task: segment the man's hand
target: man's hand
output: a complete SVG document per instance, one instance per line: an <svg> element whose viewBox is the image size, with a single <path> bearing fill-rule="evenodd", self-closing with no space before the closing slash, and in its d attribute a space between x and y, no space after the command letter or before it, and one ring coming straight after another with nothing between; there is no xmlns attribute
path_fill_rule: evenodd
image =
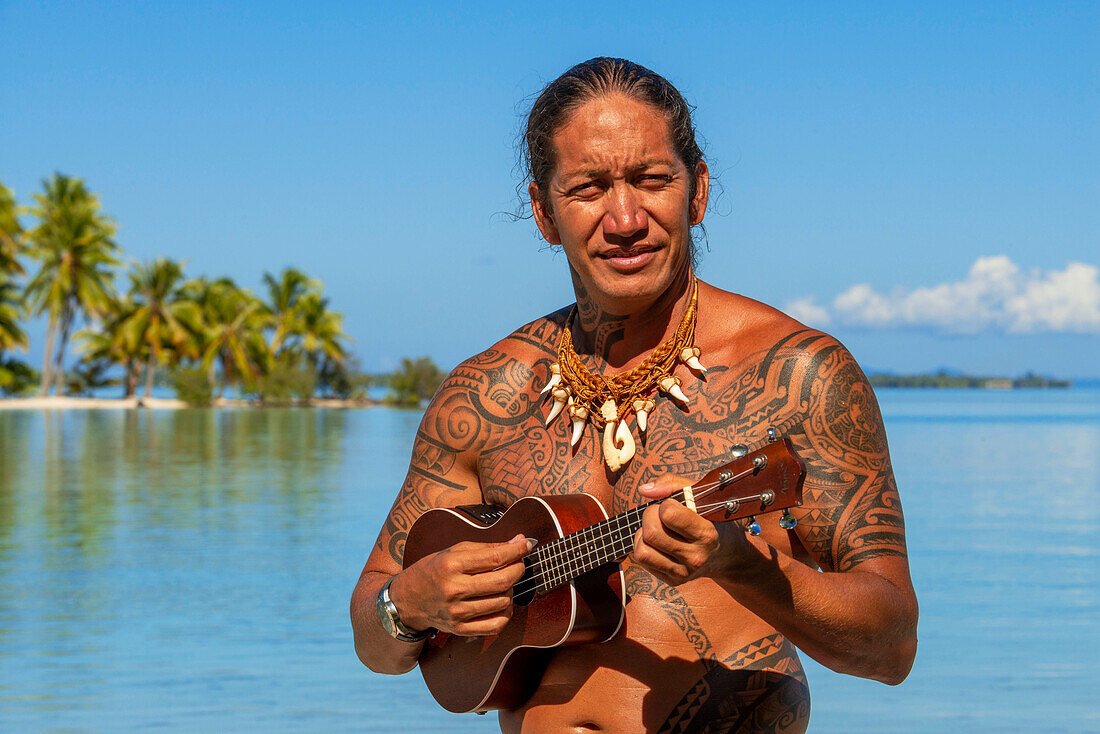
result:
<svg viewBox="0 0 1100 734"><path fill-rule="evenodd" d="M718 525L702 517L676 500L670 499L645 509L642 516L642 526L637 532L635 538L634 560L662 581L675 586L701 576L725 576L734 565L738 553L751 550L751 544L740 529L730 522ZM643 496L653 499L666 497L692 483L688 480L666 473L655 480L639 487L639 491Z"/></svg>
<svg viewBox="0 0 1100 734"><path fill-rule="evenodd" d="M403 623L410 628L420 630L431 628L461 636L486 636L500 633L512 616L512 588L524 572L523 556L531 549L528 541L520 534L505 543L487 543L461 542L444 551L427 556L395 576L390 586L390 597L397 609Z"/></svg>

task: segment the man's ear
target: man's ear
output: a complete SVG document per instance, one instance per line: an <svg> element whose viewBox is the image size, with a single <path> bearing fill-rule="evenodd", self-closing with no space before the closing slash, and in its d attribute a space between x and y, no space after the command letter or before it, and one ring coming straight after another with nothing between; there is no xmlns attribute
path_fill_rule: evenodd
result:
<svg viewBox="0 0 1100 734"><path fill-rule="evenodd" d="M541 234L550 245L561 246L561 241L557 228L552 218L542 205L539 187L537 183L531 182L528 188L531 204L531 208L534 220Z"/></svg>
<svg viewBox="0 0 1100 734"><path fill-rule="evenodd" d="M695 194L689 206L690 225L694 226L700 224L703 220L707 208L709 195L709 169L704 160L699 160L696 165L695 173L696 179L696 187Z"/></svg>

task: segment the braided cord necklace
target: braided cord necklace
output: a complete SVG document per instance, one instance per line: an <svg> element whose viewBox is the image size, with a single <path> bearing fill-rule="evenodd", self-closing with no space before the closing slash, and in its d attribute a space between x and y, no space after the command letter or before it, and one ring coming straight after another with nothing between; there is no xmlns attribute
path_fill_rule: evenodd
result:
<svg viewBox="0 0 1100 734"><path fill-rule="evenodd" d="M605 462L612 471L617 471L635 455L636 445L625 420L631 410L635 412L640 433L645 433L647 415L654 409L654 401L650 396L656 387L685 406L687 399L680 386L681 380L671 374L679 360L701 375L706 371L699 360L700 350L693 345L697 311L698 284L696 280L688 307L673 335L657 346L644 361L632 369L612 376L594 375L583 364L573 345L572 327L576 314L576 306L572 309L559 338L557 363L551 366L551 379L541 392L551 392L554 402L546 421L547 426L565 407L573 422L571 445L577 445L589 417L604 429L602 446Z"/></svg>

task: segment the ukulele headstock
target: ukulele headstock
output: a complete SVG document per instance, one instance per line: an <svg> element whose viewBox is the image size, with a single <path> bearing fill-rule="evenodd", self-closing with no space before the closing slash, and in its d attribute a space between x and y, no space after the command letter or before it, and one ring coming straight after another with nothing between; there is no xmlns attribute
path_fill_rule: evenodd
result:
<svg viewBox="0 0 1100 734"><path fill-rule="evenodd" d="M788 438L774 438L774 431L768 430L773 440L762 447L710 472L691 486L697 514L716 522L725 522L750 517L749 532L759 534L759 526L755 520L755 515L782 510L801 505L805 466L795 453ZM794 519L785 511L779 524L786 529L794 528Z"/></svg>

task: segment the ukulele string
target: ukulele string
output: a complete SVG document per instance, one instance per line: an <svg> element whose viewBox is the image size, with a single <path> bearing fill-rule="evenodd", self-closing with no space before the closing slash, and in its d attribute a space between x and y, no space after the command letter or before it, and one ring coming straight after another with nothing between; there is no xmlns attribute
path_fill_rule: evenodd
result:
<svg viewBox="0 0 1100 734"><path fill-rule="evenodd" d="M545 583L551 588L561 583L565 577L585 563L581 557L571 558L567 557L583 549L578 546L568 547L569 538L578 537L588 529L549 542L536 551L536 572L522 580L513 587L513 594L524 594L531 590L532 582L535 589ZM581 541L589 545L616 537L622 532L623 528L606 525L611 520L616 520L632 513L639 513L646 508L663 500L655 500L598 524L604 526L610 530ZM718 481L693 487L697 500L703 498L725 484L731 483L753 472L751 468L723 482ZM671 494L670 498L684 500L683 490ZM553 579L546 578L550 573L559 578L557 583L551 583ZM627 539L623 538L624 544L623 552L626 552L625 543ZM610 550L615 550L613 542ZM538 555L545 552L543 556Z"/></svg>
<svg viewBox="0 0 1100 734"><path fill-rule="evenodd" d="M524 594L532 590L531 583L536 591L539 586L550 581L548 574L553 573L557 576L566 576L572 571L571 564L579 567L585 565L582 558L569 558L568 556L582 550L582 546L567 548L569 539L584 533L587 529L549 542L534 553L536 571L513 586L513 594ZM696 499L702 499L723 486L737 481L754 472L757 467L750 467L730 478L692 487ZM608 531L581 541L585 544L591 545L619 535L623 528L606 525ZM663 500L655 500L613 518L601 522L596 526L602 525L629 514L638 512ZM725 501L703 506L701 515L721 507L725 507ZM672 498L684 500L684 494L682 490L669 495ZM760 497L758 495L734 500L740 502ZM701 508L697 503L696 512ZM547 555L540 556L545 550ZM614 542L610 548L614 550Z"/></svg>

